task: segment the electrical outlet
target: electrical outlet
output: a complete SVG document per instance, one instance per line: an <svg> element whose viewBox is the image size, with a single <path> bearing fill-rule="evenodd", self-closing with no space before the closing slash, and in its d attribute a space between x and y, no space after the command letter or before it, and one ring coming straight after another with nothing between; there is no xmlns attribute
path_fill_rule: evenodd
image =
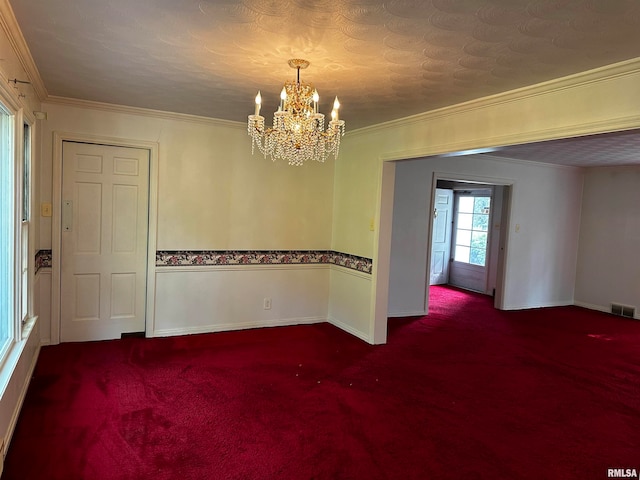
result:
<svg viewBox="0 0 640 480"><path fill-rule="evenodd" d="M263 306L264 310L270 310L272 305L272 301L271 298L267 297L265 298L264 299Z"/></svg>

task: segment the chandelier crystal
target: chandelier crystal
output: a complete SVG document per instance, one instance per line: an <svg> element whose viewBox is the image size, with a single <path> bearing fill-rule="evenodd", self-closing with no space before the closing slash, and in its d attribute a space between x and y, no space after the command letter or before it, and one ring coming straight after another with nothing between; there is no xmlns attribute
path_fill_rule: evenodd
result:
<svg viewBox="0 0 640 480"><path fill-rule="evenodd" d="M340 104L336 96L330 121L325 132L324 115L318 112L319 94L311 84L300 81L300 70L309 67L309 62L302 59L290 59L288 64L297 70L297 81L286 81L280 95L280 104L273 117L273 127L265 129L265 119L260 113L262 99L259 91L255 99L255 114L248 117L248 133L252 139L252 155L256 146L265 157L273 161L284 160L290 165L299 166L310 160L324 162L330 154L337 159L341 138L344 134L345 122L339 119L339 111Z"/></svg>

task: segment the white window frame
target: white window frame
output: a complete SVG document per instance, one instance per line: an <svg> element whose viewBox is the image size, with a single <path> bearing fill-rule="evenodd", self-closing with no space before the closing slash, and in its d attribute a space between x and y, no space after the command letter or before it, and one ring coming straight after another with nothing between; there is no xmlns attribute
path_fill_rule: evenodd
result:
<svg viewBox="0 0 640 480"><path fill-rule="evenodd" d="M9 272L5 278L8 282L7 305L1 306L6 309L0 317L0 321L6 321L7 341L0 345L0 391L4 391L11 367L6 364L9 358L14 358L9 363L13 364L16 359L12 352L16 352L15 346L23 340L23 334L29 331L30 319L34 318L33 309L33 294L35 259L33 229L33 200L34 196L33 181L34 152L36 133L35 118L22 107L16 94L0 81L0 109L9 121L10 130L8 142L3 142L7 148L2 157L4 173L0 178L3 194L0 194L0 199L10 212L8 231L0 232L3 246L12 258L8 259ZM30 173L26 190L29 194L27 218L23 223L23 211L25 152L25 124L29 125L30 135L28 147ZM11 164L7 168L7 156Z"/></svg>
<svg viewBox="0 0 640 480"><path fill-rule="evenodd" d="M489 257L491 228L491 214L493 206L493 194L492 190L476 191L456 191L454 197L455 197L454 208L454 224L451 247L452 249L451 254L453 261L463 264L476 266L483 268L488 268L489 262ZM486 233L487 237L487 242L485 248L485 261L483 265L475 264L470 261L458 260L456 254L458 246L465 246L458 244L459 226L459 206L461 197L485 198L489 198L490 202L489 213L487 213L488 226L486 231L477 230L472 227L469 229L461 229L469 232L469 234L472 238L473 232L479 232ZM469 246L470 250L475 247Z"/></svg>
<svg viewBox="0 0 640 480"><path fill-rule="evenodd" d="M6 208L11 213L7 216L6 211L0 212L0 242L4 247L0 253L4 257L0 263L0 296L0 306L3 310L0 314L0 322L3 322L2 330L6 329L7 339L0 339L0 364L4 362L15 339L15 326L11 324L15 316L15 257L14 250L16 230L15 225L15 197L14 193L15 177L15 113L10 102L6 102L4 98L0 95L0 113L2 117L2 129L0 133L2 144L0 155L0 208ZM9 273L4 269L8 265ZM6 134L4 133L6 129L10 131ZM6 223L10 224L7 230Z"/></svg>
<svg viewBox="0 0 640 480"><path fill-rule="evenodd" d="M28 320L33 317L33 292L35 261L34 241L33 236L33 220L34 216L33 207L33 180L34 121L23 115L21 123L22 127L20 144L22 150L19 157L19 183L18 187L20 198L20 250L20 264L18 268L20 279L20 299L18 305L20 312L20 329L24 328ZM24 198L26 192L28 197Z"/></svg>

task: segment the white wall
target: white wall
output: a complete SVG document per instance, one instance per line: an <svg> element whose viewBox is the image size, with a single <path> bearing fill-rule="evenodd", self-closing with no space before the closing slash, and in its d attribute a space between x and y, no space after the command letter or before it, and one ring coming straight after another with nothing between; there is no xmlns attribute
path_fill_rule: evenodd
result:
<svg viewBox="0 0 640 480"><path fill-rule="evenodd" d="M158 159L157 250L330 250L334 166L332 161L296 167L269 161L259 154L252 156L250 138L242 124L92 104L73 104L45 103L42 107L48 114L43 137L42 194L43 201L54 199L53 190L61 187L50 182L53 176L53 133L60 132L158 143ZM146 320L152 324L151 335L179 334L326 320L329 297L329 266L314 270L304 265L288 265L283 269L252 265L235 269L160 267L156 270L155 316ZM50 219L43 219L41 229L41 248L51 248L53 231ZM273 308L267 312L263 308L263 298L273 297ZM298 295L300 291L309 293L302 303ZM52 322L58 321L53 311Z"/></svg>
<svg viewBox="0 0 640 480"><path fill-rule="evenodd" d="M4 459L21 409L40 350L39 334L37 330L37 322L35 322L32 329L26 331L23 339L14 349L14 353L9 355L4 366L10 365L13 367L11 372L2 372L2 381L0 403L0 433L3 444L0 454L0 466Z"/></svg>
<svg viewBox="0 0 640 480"><path fill-rule="evenodd" d="M513 309L572 304L573 299L582 187L582 169L561 167L537 163L507 160L485 154L454 157L437 157L400 162L396 165L396 180L389 297L389 314L399 315L414 311L418 314L424 307L428 278L427 271L428 241L432 183L435 173L442 177L458 179L483 178L490 184L493 180L513 184L510 225L507 243L507 262L505 294L505 309Z"/></svg>
<svg viewBox="0 0 640 480"><path fill-rule="evenodd" d="M333 181L333 162L309 164L298 168L266 160L258 153L251 155L251 143L243 124L194 118L190 120L180 116L154 116L106 109L45 103L42 108L48 113L48 120L43 123L43 200L52 198L52 184L46 185L44 181L53 177L52 132L67 132L159 143L158 223L157 250L237 250L256 249L265 250L326 249L330 248ZM41 248L51 248L51 222L44 219L41 234Z"/></svg>
<svg viewBox="0 0 640 480"><path fill-rule="evenodd" d="M34 293L34 309L38 314L40 341L42 345L47 345L51 343L51 278L51 268L44 268L37 272Z"/></svg>
<svg viewBox="0 0 640 480"><path fill-rule="evenodd" d="M389 258L380 248L391 236L391 227L370 232L368 219L375 218L377 227L382 213L393 203L393 195L380 194L387 178L383 165L388 162L480 148L531 142L636 128L640 128L640 118L637 107L640 102L640 58L580 74L371 127L347 134L336 167L333 221L332 249L368 257L373 259L374 276L370 294L360 300L362 309L370 308L372 342L379 343L386 328L388 290L383 287L389 267ZM513 193L519 197L517 210L511 212L511 222L521 224L521 231L508 258L520 259L509 263L504 296L507 308L517 308L565 301L570 296L565 278L575 260L575 254L566 259L554 253L553 258L538 258L534 252L548 252L550 243L564 240L559 232L548 231L545 238L531 232L541 220L544 227L547 208L541 210L534 204L525 204L521 200L544 196L563 186L563 181L555 180L547 185L539 185L535 193L530 191L533 187L525 182L525 193L518 192L519 184L515 185ZM559 284L563 286L559 293L550 289ZM562 246L556 253L566 251L570 247ZM557 212L558 217L566 216L567 212ZM509 175L500 171L500 177Z"/></svg>
<svg viewBox="0 0 640 480"><path fill-rule="evenodd" d="M156 297L155 334L163 336L273 326L315 323L326 321L329 295L329 265L254 265L250 266L174 267L158 267L156 275ZM264 299L270 299L271 309L264 309Z"/></svg>
<svg viewBox="0 0 640 480"><path fill-rule="evenodd" d="M3 446L0 450L0 471L20 410L40 348L38 322L34 319L29 322L22 332L22 337L18 338L10 350L0 370L0 442ZM26 119L32 117L32 112L40 109L40 102L33 85L19 84L10 84L9 80L16 79L25 81L29 79L18 56L13 48L14 44L7 33L16 28L17 24L6 1L0 0L0 80L3 90L15 107L17 115L21 110ZM37 172L40 157L37 142L34 153L34 168ZM32 134L39 139L39 122L34 122ZM30 235L37 236L37 219L30 228ZM34 201L37 205L37 173L34 181L36 191ZM37 279L33 278L33 289L38 290ZM39 313L36 305L35 314Z"/></svg>
<svg viewBox="0 0 640 480"><path fill-rule="evenodd" d="M591 168L586 170L583 198L575 298L577 304L609 312L611 303L616 303L636 307L636 318L640 318L640 257L638 250L640 243L640 166Z"/></svg>
<svg viewBox="0 0 640 480"><path fill-rule="evenodd" d="M432 180L415 171L416 162L398 162L396 166L393 211L388 312L390 316L408 316L425 314L425 301L426 285L429 279L427 262L428 248L429 222L432 188Z"/></svg>
<svg viewBox="0 0 640 480"><path fill-rule="evenodd" d="M330 274L330 298L328 318L329 322L350 333L372 344L373 340L371 333L371 314L369 302L372 285L372 275L332 266Z"/></svg>

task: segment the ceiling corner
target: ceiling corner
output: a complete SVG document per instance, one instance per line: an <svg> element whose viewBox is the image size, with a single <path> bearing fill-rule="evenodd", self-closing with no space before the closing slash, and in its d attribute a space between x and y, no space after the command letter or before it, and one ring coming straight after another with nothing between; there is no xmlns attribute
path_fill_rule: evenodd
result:
<svg viewBox="0 0 640 480"><path fill-rule="evenodd" d="M20 28L11 6L7 0L0 0L0 25L5 32L11 45L23 68L39 100L43 101L47 98L48 93Z"/></svg>

